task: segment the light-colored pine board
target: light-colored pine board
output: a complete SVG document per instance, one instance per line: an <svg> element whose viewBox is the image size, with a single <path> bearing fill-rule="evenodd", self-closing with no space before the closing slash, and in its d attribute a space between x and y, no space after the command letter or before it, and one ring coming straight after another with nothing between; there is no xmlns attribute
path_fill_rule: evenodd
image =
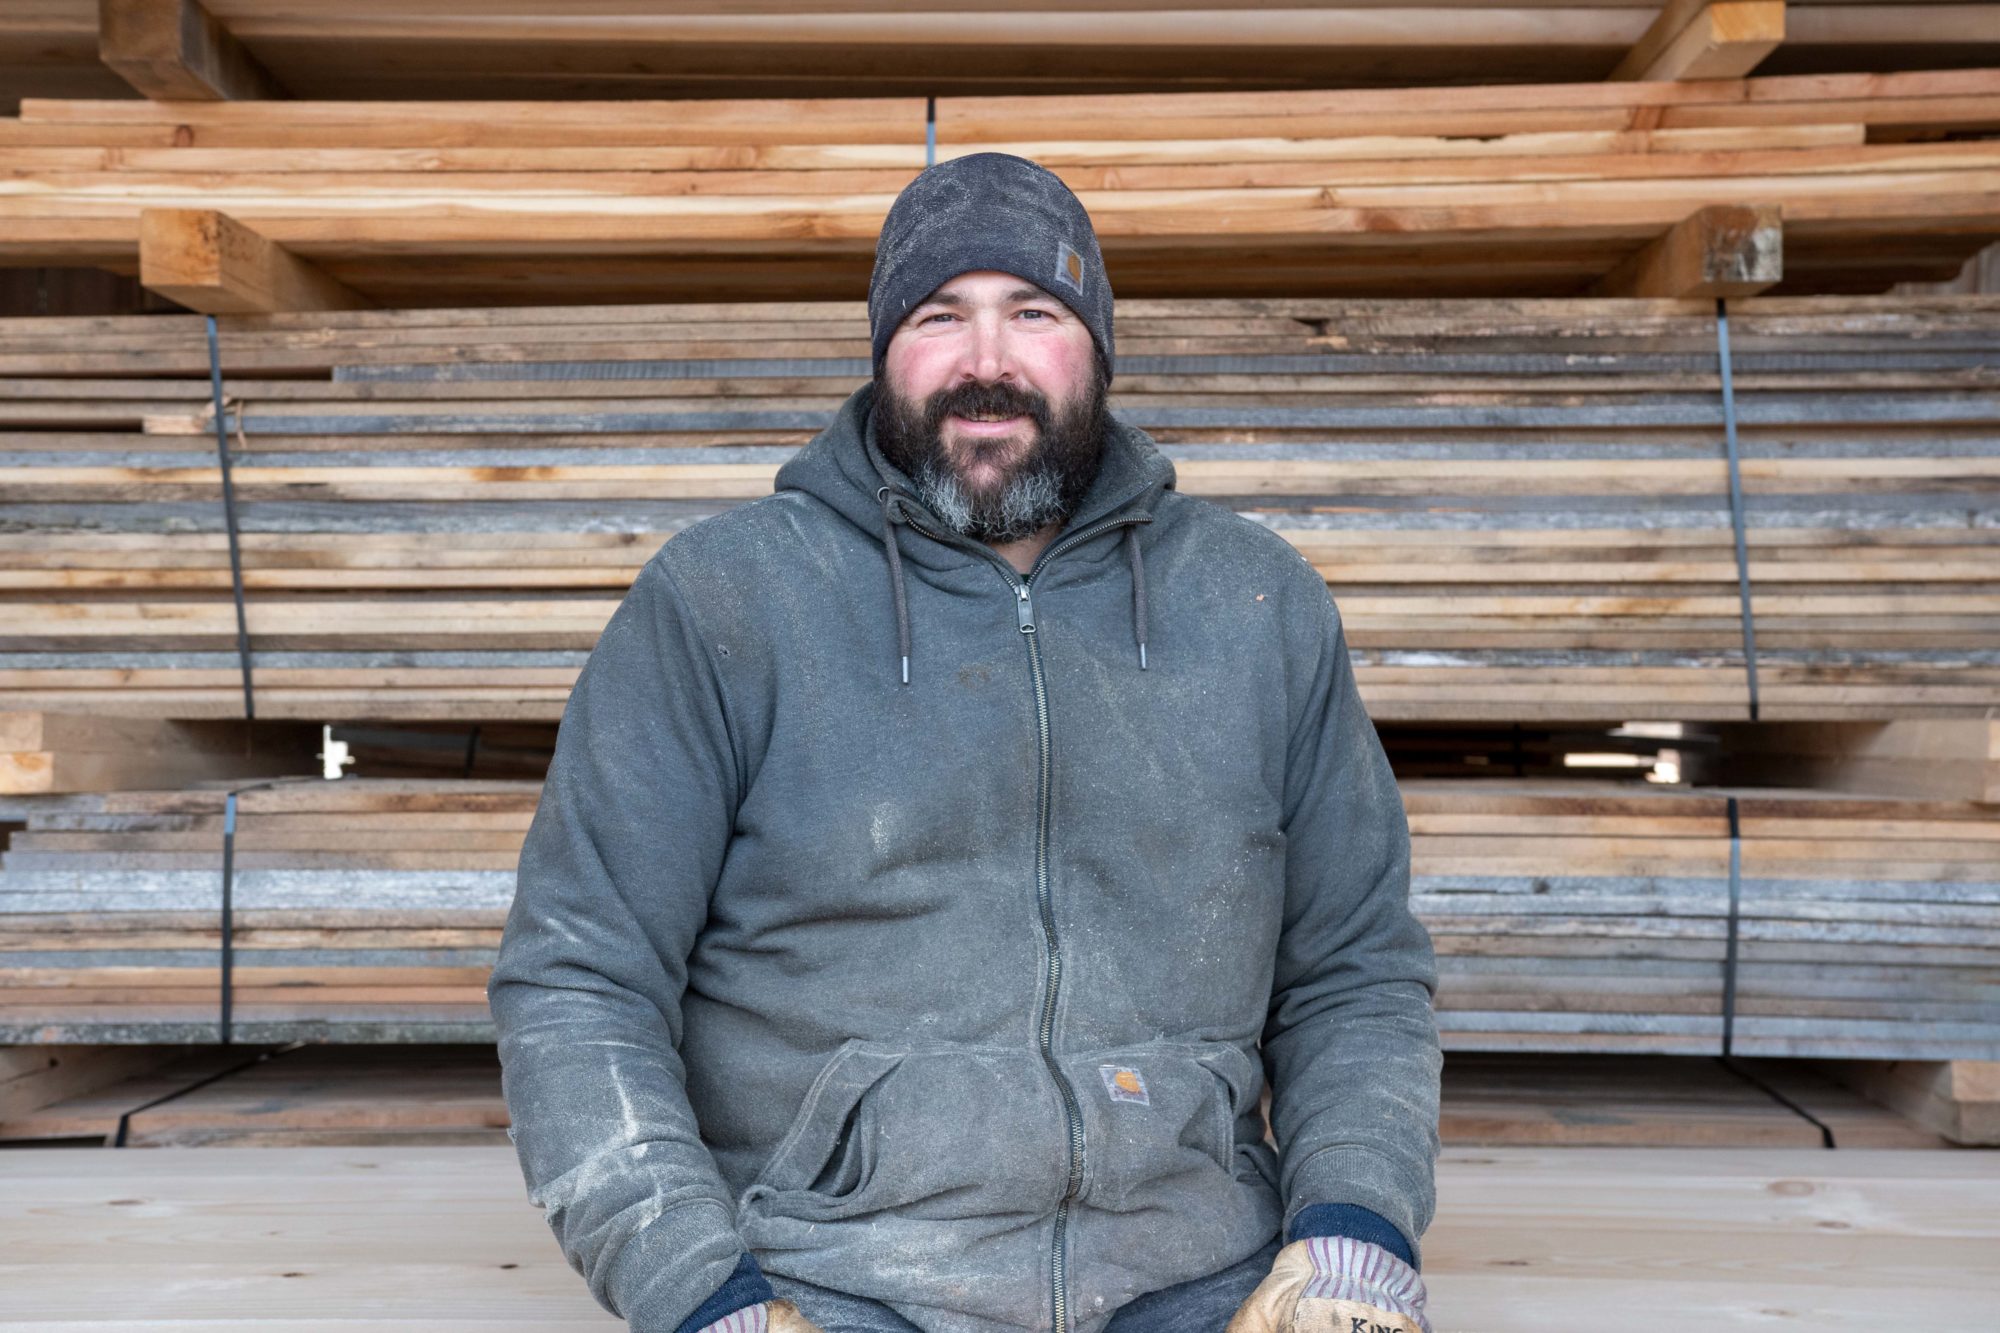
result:
<svg viewBox="0 0 2000 1333"><path fill-rule="evenodd" d="M1438 1219L1425 1239L1425 1273L1438 1326L1488 1330L1683 1330L1691 1317L1712 1328L1767 1328L1779 1309L1801 1327L1836 1327L1856 1309L1890 1305L1938 1328L1975 1328L2000 1291L1987 1255L2000 1237L2000 1163L1974 1154L1877 1151L1447 1148L1438 1166ZM518 1329L617 1327L592 1301L523 1194L511 1148L221 1148L189 1153L16 1149L0 1154L8 1320L202 1328L352 1329L380 1321Z"/></svg>

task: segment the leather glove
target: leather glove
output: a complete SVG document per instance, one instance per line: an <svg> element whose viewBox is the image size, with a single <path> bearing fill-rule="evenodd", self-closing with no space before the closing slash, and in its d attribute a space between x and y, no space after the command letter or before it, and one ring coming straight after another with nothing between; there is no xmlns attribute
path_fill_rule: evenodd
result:
<svg viewBox="0 0 2000 1333"><path fill-rule="evenodd" d="M796 1304L787 1299L776 1299L771 1301L745 1307L703 1327L698 1333L821 1333L817 1326L803 1316Z"/></svg>
<svg viewBox="0 0 2000 1333"><path fill-rule="evenodd" d="M1424 1310L1428 1293L1418 1272L1380 1246L1346 1237L1307 1237L1281 1247L1269 1274L1232 1316L1225 1333L1433 1333Z"/></svg>

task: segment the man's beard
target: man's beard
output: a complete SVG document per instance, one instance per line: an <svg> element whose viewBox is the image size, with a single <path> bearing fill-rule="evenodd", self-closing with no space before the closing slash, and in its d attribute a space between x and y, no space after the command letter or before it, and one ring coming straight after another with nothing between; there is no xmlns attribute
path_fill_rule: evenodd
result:
<svg viewBox="0 0 2000 1333"><path fill-rule="evenodd" d="M994 545L1020 540L1071 516L1097 474L1109 421L1102 365L1093 364L1091 384L1057 413L1043 394L1005 382L989 384L963 383L938 392L919 405L881 384L875 409L877 441L886 459L911 478L919 499L944 524L964 536ZM996 484L976 490L967 485L948 454L941 434L946 417L1027 416L1035 426L1034 442L1025 456L1006 470ZM962 451L968 466L1017 447L1014 436L989 439L975 436L965 439Z"/></svg>

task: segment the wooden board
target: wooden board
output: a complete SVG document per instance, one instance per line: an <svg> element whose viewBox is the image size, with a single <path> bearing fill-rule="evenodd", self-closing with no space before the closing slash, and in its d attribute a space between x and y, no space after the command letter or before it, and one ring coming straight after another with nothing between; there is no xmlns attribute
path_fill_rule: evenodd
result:
<svg viewBox="0 0 2000 1333"><path fill-rule="evenodd" d="M1871 75L1291 92L1186 92L1048 97L972 96L660 101L26 101L0 134L16 174L0 187L0 263L140 268L142 218L149 210L214 209L321 277L293 287L317 305L329 289L385 305L538 304L679 299L857 298L864 295L875 241L891 201L924 164L927 133L941 157L1001 149L1046 162L1089 209L1114 289L1130 296L1554 296L1580 293L1692 214L1713 206L1778 206L1786 222L1784 292L1845 294L1952 276L2000 227L2000 70L1954 70Z"/></svg>
<svg viewBox="0 0 2000 1333"><path fill-rule="evenodd" d="M518 97L560 99L619 97L869 96L883 91L1037 93L1353 86L1602 79L1647 32L1658 4L1621 0L1574 8L1553 0L1444 0L1415 9L1369 0L1273 7L1239 0L1096 0L1084 10L1042 0L992 7L956 0L758 0L754 3L588 4L422 0L391 6L372 0L207 0L205 7L294 96L322 98ZM1790 72L1990 65L2000 58L1991 4L1929 5L1920 24L1903 4L1790 1L1784 44L1760 68ZM132 91L103 62L96 0L19 0L0 29L0 95L115 97ZM139 87L158 88L141 70Z"/></svg>
<svg viewBox="0 0 2000 1333"><path fill-rule="evenodd" d="M1424 1272L1437 1327L1496 1333L1682 1333L1692 1321L1704 1329L1768 1329L1776 1317L1802 1328L1838 1328L1858 1310L1893 1308L1916 1326L1974 1330L2000 1297L2000 1276L1988 1260L2000 1236L2000 1158L1983 1154L1895 1151L1449 1148L1438 1163L1438 1219L1425 1238ZM511 1147L215 1148L194 1152L0 1150L0 1285L10 1294L0 1321L190 1330L265 1328L320 1333L370 1326L544 1330L621 1327L595 1305L523 1193Z"/></svg>

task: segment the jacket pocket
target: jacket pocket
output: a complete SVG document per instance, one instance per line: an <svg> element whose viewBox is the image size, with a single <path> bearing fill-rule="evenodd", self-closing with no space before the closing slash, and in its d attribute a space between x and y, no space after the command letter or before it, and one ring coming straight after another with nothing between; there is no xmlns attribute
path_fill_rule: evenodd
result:
<svg viewBox="0 0 2000 1333"><path fill-rule="evenodd" d="M753 1243L762 1222L784 1219L821 1222L887 1212L933 1219L1029 1214L1052 1209L1064 1186L1067 1158L1060 1106L1039 1055L1026 1051L947 1045L901 1047L851 1040L834 1053L808 1090L791 1125L739 1203L739 1224Z"/></svg>
<svg viewBox="0 0 2000 1333"><path fill-rule="evenodd" d="M1097 1207L1118 1210L1169 1203L1170 1197L1233 1190L1236 1162L1235 1126L1242 1109L1257 1094L1258 1069L1242 1048L1228 1042L1156 1042L1065 1057L1064 1066L1077 1093L1084 1120L1086 1148L1085 1199Z"/></svg>

